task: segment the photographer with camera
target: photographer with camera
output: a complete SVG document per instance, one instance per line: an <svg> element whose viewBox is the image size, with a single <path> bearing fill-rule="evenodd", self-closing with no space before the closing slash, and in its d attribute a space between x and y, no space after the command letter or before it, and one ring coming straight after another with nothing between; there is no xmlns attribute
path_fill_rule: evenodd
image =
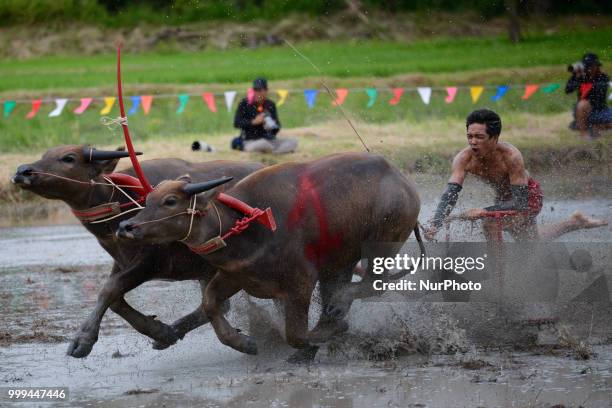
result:
<svg viewBox="0 0 612 408"><path fill-rule="evenodd" d="M240 103L237 110L234 121L234 127L241 129L241 135L232 140L232 148L249 152L259 152L280 154L285 153L291 153L295 151L298 143L296 139L288 138L277 139L276 136L281 127L275 104L267 98L267 81L263 78L257 78L253 83L253 99L249 102L247 98L243 98Z"/></svg>
<svg viewBox="0 0 612 408"><path fill-rule="evenodd" d="M588 53L583 56L582 60L573 64L568 66L568 71L572 73L571 78L567 82L565 91L569 94L577 90L578 96L578 100L574 110L574 115L575 121L570 126L570 128L580 131L581 137L586 139L598 137L601 130L612 128L612 110L607 105L606 97L609 84L609 77L601 71L601 63L596 55L592 53Z"/></svg>

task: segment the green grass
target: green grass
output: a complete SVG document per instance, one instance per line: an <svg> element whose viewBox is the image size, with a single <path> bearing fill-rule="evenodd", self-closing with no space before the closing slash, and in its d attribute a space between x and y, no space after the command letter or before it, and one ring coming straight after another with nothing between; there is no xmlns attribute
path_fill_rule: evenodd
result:
<svg viewBox="0 0 612 408"><path fill-rule="evenodd" d="M603 60L611 60L612 29L593 32L531 37L522 44L513 45L503 38L494 38L429 41L406 44L385 42L315 43L300 44L299 49L313 60L333 84L367 87L382 77L413 73L420 73L419 83L436 85L483 84L489 85L477 104L473 104L466 89L460 90L453 104L445 104L443 90L434 91L431 105L424 105L415 91L407 92L398 106L389 106L390 92L380 91L376 105L366 109L367 97L364 91L349 94L344 107L353 118L366 123L415 122L425 119L463 120L467 112L477 107L490 106L503 115L516 112L543 114L561 112L570 108L575 96L565 96L560 88L553 94L537 93L526 102L520 99L524 89L511 89L500 102L492 102L490 98L495 92L494 85L529 81L560 82L565 78L564 64L576 60L585 49L597 50ZM310 65L298 57L286 46L253 50L236 50L186 54L132 54L126 49L123 58L123 79L127 95L138 85L139 92L175 92L193 87L223 90L244 90L255 76L263 75L270 79L272 90L279 82L295 89L279 112L284 128L304 126L341 118L340 111L331 106L328 94L319 94L314 109L308 109L300 90L319 84ZM0 62L0 88L4 100L16 95L37 96L106 96L115 94L115 55L89 57L60 57ZM78 104L71 101L59 118L47 118L48 113L55 107L50 103L44 104L36 118L27 121L24 117L30 108L28 103L19 103L9 118L0 118L0 151L21 151L32 148L42 149L58 144L87 142L97 144L120 143L121 137L100 125L101 101L97 101L84 115L76 116L71 112ZM198 95L192 97L183 115L176 115L177 98L159 98L154 101L150 115L146 116L140 111L130 118L130 129L137 140L172 138L182 134L192 134L204 139L208 136L238 132L232 128L233 112L227 112L222 97L217 97L218 113L211 113ZM531 76L531 66L551 66L555 68ZM386 85L406 86L398 79ZM109 116L118 117L117 106ZM485 69L500 69L484 75Z"/></svg>

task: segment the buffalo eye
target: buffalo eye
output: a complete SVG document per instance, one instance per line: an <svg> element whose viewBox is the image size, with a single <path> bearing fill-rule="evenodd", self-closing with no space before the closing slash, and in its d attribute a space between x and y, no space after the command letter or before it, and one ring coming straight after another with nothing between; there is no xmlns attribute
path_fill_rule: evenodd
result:
<svg viewBox="0 0 612 408"><path fill-rule="evenodd" d="M163 201L163 205L171 207L176 205L177 203L177 198L173 196L167 198Z"/></svg>
<svg viewBox="0 0 612 408"><path fill-rule="evenodd" d="M74 156L72 155L69 155L62 157L61 160L63 163L67 163L71 164L75 162L76 161Z"/></svg>

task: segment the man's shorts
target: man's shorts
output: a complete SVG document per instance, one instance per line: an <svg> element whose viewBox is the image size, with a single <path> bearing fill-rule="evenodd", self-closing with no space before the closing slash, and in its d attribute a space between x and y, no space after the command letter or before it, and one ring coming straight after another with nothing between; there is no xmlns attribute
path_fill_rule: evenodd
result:
<svg viewBox="0 0 612 408"><path fill-rule="evenodd" d="M592 111L588 119L589 125L596 125L603 124L612 123L612 108L607 108L596 111Z"/></svg>

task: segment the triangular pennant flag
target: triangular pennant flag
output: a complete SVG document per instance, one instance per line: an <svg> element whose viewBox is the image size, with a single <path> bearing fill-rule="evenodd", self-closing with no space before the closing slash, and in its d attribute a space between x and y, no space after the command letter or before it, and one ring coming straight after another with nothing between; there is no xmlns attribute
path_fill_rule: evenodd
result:
<svg viewBox="0 0 612 408"><path fill-rule="evenodd" d="M404 91L404 89L402 88L395 88L392 90L393 94L393 98L389 101L389 105L397 105L400 101L402 95Z"/></svg>
<svg viewBox="0 0 612 408"><path fill-rule="evenodd" d="M128 110L128 115L132 115L136 113L140 105L141 101L141 96L133 96L131 97L132 103L132 105L129 111Z"/></svg>
<svg viewBox="0 0 612 408"><path fill-rule="evenodd" d="M5 101L4 102L4 107L3 114L4 118L8 118L11 113L15 107L16 105L16 101L12 100L7 100Z"/></svg>
<svg viewBox="0 0 612 408"><path fill-rule="evenodd" d="M452 103L457 93L458 88L456 87L448 87L446 88L447 94L445 101L447 103Z"/></svg>
<svg viewBox="0 0 612 408"><path fill-rule="evenodd" d="M178 97L180 105L176 112L178 114L182 114L184 111L186 106L189 99L189 95L187 94L179 94Z"/></svg>
<svg viewBox="0 0 612 408"><path fill-rule="evenodd" d="M277 106L280 106L284 104L288 95L289 91L286 89L279 89L276 91L280 99L279 100L277 103Z"/></svg>
<svg viewBox="0 0 612 408"><path fill-rule="evenodd" d="M473 103L476 103L480 97L484 89L484 87L482 86L473 86L475 87L470 87L470 92Z"/></svg>
<svg viewBox="0 0 612 408"><path fill-rule="evenodd" d="M530 98L539 88L539 85L533 84L529 84L531 85L526 85L524 94L523 95L521 98L521 99L526 100Z"/></svg>
<svg viewBox="0 0 612 408"><path fill-rule="evenodd" d="M369 100L367 104L367 108L371 108L375 103L377 98L377 95L378 93L376 88L367 88L366 91L367 96L368 94Z"/></svg>
<svg viewBox="0 0 612 408"><path fill-rule="evenodd" d="M235 99L237 92L235 91L225 91L224 94L225 102L227 109L228 112L231 112L232 110L233 103Z"/></svg>
<svg viewBox="0 0 612 408"><path fill-rule="evenodd" d="M42 99L32 100L32 108L31 110L26 116L27 119L33 119L41 107Z"/></svg>
<svg viewBox="0 0 612 408"><path fill-rule="evenodd" d="M254 97L254 92L253 88L249 88L247 91L247 102L248 104L252 104Z"/></svg>
<svg viewBox="0 0 612 408"><path fill-rule="evenodd" d="M313 89L307 89L305 90L304 91L304 97L305 95L306 102L309 108L313 108L315 104L318 91L319 90Z"/></svg>
<svg viewBox="0 0 612 408"><path fill-rule="evenodd" d="M114 104L116 98L114 97L105 97L104 100L105 106L100 112L101 115L106 115L110 113Z"/></svg>
<svg viewBox="0 0 612 408"><path fill-rule="evenodd" d="M213 93L206 92L202 94L203 99L207 105L210 110L214 113L218 112L217 111L216 105Z"/></svg>
<svg viewBox="0 0 612 408"><path fill-rule="evenodd" d="M432 90L430 87L418 87L417 90L423 102L427 105L431 102L430 101Z"/></svg>
<svg viewBox="0 0 612 408"><path fill-rule="evenodd" d="M152 105L153 97L152 95L142 95L141 98L142 107L145 115L147 115L150 111Z"/></svg>
<svg viewBox="0 0 612 408"><path fill-rule="evenodd" d="M56 117L60 115L64 108L67 103L68 99L63 98L61 99L55 99L56 107L53 111L49 113L48 117Z"/></svg>
<svg viewBox="0 0 612 408"><path fill-rule="evenodd" d="M501 85L497 87L497 90L495 95L491 97L491 100L496 102L500 100L508 91L509 90L509 86L505 85Z"/></svg>
<svg viewBox="0 0 612 408"><path fill-rule="evenodd" d="M552 84L550 84L543 88L542 87L542 92L547 93L551 93L555 91L559 88L560 88L560 84L554 83Z"/></svg>
<svg viewBox="0 0 612 408"><path fill-rule="evenodd" d="M342 88L338 88L340 89L335 89L335 92L337 96L336 100L332 102L332 104L338 106L343 104L345 99L348 94L348 89Z"/></svg>
<svg viewBox="0 0 612 408"><path fill-rule="evenodd" d="M78 115L82 114L88 108L91 103L93 99L91 98L81 98L81 103L73 112Z"/></svg>

